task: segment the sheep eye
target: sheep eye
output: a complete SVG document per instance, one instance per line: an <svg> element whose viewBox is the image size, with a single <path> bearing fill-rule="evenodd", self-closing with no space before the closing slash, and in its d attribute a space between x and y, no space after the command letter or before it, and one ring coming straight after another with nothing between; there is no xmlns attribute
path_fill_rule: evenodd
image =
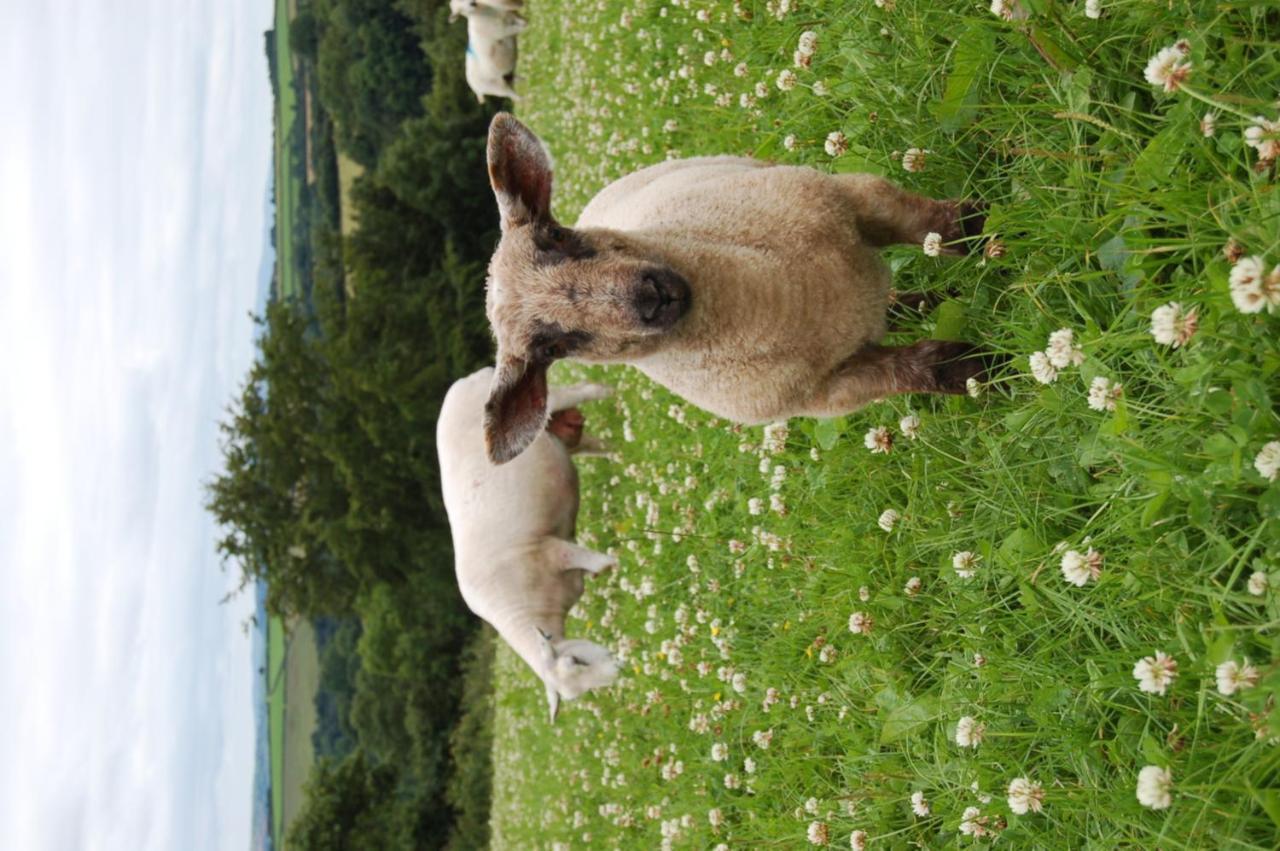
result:
<svg viewBox="0 0 1280 851"><path fill-rule="evenodd" d="M571 659L574 664L578 666L587 666L589 663L576 656L571 656Z"/></svg>
<svg viewBox="0 0 1280 851"><path fill-rule="evenodd" d="M561 341L557 341L545 344L539 347L538 352L539 358L544 361L551 361L565 357L565 344Z"/></svg>
<svg viewBox="0 0 1280 851"><path fill-rule="evenodd" d="M557 226L553 226L549 232L550 239L558 243L564 241L566 235L564 230Z"/></svg>

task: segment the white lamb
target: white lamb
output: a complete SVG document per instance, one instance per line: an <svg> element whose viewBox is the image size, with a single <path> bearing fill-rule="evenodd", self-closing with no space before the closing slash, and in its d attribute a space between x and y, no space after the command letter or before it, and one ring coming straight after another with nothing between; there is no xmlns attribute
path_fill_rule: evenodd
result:
<svg viewBox="0 0 1280 851"><path fill-rule="evenodd" d="M488 367L455 382L445 396L437 426L437 440L444 500L452 532L457 580L463 597L471 611L490 623L544 682L551 721L555 720L561 699L573 699L593 688L613 683L619 668L607 648L585 639L569 639L564 636L565 615L583 593L585 573L596 574L617 564L615 558L578 546L573 540L579 497L578 475L569 455L578 452L600 452L601 444L581 434L583 420L575 405L607 397L613 391L604 385L586 384L550 388L545 404L553 414L550 423L519 458L503 466L493 466L486 457L483 418L494 370Z"/></svg>
<svg viewBox="0 0 1280 851"><path fill-rule="evenodd" d="M451 21L462 15L467 16L468 38L465 60L465 73L468 84L481 102L488 95L514 99L518 97L513 85L518 54L516 36L528 26L526 20L509 7L475 3L470 0L451 0Z"/></svg>

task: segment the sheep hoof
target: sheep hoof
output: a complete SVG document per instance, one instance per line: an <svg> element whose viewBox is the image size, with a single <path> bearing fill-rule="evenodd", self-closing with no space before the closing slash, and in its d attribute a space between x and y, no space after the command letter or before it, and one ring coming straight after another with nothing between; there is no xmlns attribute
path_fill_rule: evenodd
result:
<svg viewBox="0 0 1280 851"><path fill-rule="evenodd" d="M959 243L951 246L955 254L969 254L976 253L984 247L987 240L983 234L985 227L988 206L984 201L974 199L955 202L954 232L947 235L947 243Z"/></svg>
<svg viewBox="0 0 1280 851"><path fill-rule="evenodd" d="M935 350L936 358L932 370L939 392L951 394L966 394L969 379L986 381L1001 361L997 355L974 344L963 342L939 342Z"/></svg>

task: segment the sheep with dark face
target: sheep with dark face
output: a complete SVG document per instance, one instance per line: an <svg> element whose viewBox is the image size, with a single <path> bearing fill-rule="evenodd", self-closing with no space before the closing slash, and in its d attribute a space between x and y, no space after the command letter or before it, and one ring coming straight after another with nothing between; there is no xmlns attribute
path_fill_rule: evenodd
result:
<svg viewBox="0 0 1280 851"><path fill-rule="evenodd" d="M457 580L464 600L472 611L490 623L543 681L552 721L562 699L575 699L587 690L612 683L618 668L608 649L585 639L569 639L564 636L565 615L583 593L585 575L598 573L616 564L615 558L578 546L573 539L579 496L577 475L570 454L602 451L599 442L582 433L584 421L575 406L610 395L609 387L587 384L551 389L548 406L554 413L548 426L517 460L497 468L486 459L482 420L493 372L489 367L454 383L445 397L436 429L444 500L452 532Z"/></svg>
<svg viewBox="0 0 1280 851"><path fill-rule="evenodd" d="M928 200L871 175L836 174L731 156L670 161L640 170L609 185L588 204L573 229L559 224L551 213L552 164L539 138L511 116L499 113L491 124L488 145L489 173L501 216L502 237L488 270L487 313L498 343L497 371L486 411L485 429L490 458L499 463L515 458L542 430L546 414L546 368L559 357L593 362L630 364L698 406L727 419L750 424L797 416L836 416L893 393L961 393L984 369L971 344L928 340L902 347L881 346L890 298L890 274L878 250L893 243L922 244L928 234L938 233L948 254L962 254L976 242L985 220L976 203Z"/></svg>

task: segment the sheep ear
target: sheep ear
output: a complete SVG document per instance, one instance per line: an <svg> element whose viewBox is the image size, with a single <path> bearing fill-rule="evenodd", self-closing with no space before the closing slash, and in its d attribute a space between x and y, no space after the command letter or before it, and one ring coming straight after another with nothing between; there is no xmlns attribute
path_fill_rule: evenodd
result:
<svg viewBox="0 0 1280 851"><path fill-rule="evenodd" d="M560 706L561 700L559 693L552 685L548 684L545 686L549 715L549 723L554 724L557 718Z"/></svg>
<svg viewBox="0 0 1280 851"><path fill-rule="evenodd" d="M552 184L552 166L550 157L540 139L531 131L508 113L502 112L494 116L489 129L487 155L490 180L499 207L502 230L532 222L550 216L550 199Z"/></svg>
<svg viewBox="0 0 1280 851"><path fill-rule="evenodd" d="M499 366L495 373L484 414L484 428L487 453L492 463L503 464L517 457L545 429L547 417L547 396L546 365L517 358L500 358Z"/></svg>

